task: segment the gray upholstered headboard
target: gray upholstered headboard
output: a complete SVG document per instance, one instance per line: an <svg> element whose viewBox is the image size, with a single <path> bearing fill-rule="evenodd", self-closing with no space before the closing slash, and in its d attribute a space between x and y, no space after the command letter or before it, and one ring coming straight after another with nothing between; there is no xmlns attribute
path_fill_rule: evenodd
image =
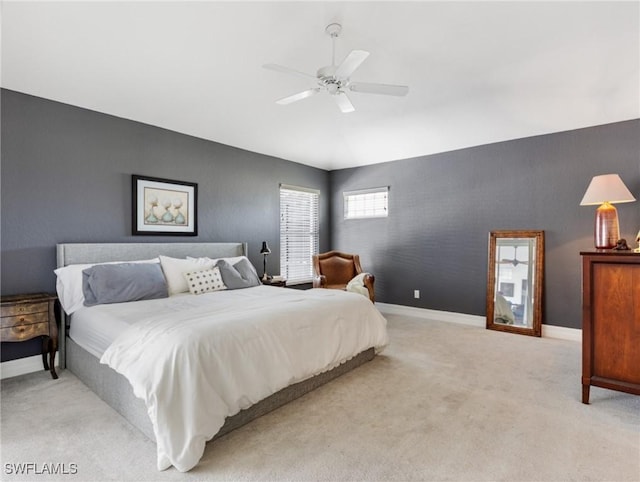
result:
<svg viewBox="0 0 640 482"><path fill-rule="evenodd" d="M179 258L183 258L187 256L217 258L247 255L248 251L248 243L88 243L66 243L57 245L57 267L62 267L72 264L81 264L117 261L132 261L152 258L162 255ZM61 322L59 341L59 365L61 369L66 367L66 339L67 317L63 310L60 310Z"/></svg>
<svg viewBox="0 0 640 482"><path fill-rule="evenodd" d="M129 261L153 258L162 255L180 258L188 256L217 258L247 255L247 243L89 243L57 244L57 268L73 264L96 263L115 261Z"/></svg>

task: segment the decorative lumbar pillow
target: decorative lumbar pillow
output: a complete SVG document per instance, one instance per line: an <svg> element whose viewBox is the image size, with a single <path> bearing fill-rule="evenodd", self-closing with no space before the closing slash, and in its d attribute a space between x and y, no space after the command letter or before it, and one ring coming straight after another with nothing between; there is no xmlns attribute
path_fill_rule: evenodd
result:
<svg viewBox="0 0 640 482"><path fill-rule="evenodd" d="M151 264L121 263L123 264L111 264L97 265L83 270L83 290L85 306L164 298L168 297L168 292L166 282L159 264L155 263Z"/></svg>
<svg viewBox="0 0 640 482"><path fill-rule="evenodd" d="M232 290L251 287L260 285L260 281L254 267L247 258L242 258L233 265L224 259L218 260L216 265L220 270L224 283L228 289Z"/></svg>
<svg viewBox="0 0 640 482"><path fill-rule="evenodd" d="M169 296L189 291L189 287L183 273L209 269L214 266L214 262L205 258L192 259L181 259L164 256L160 256L160 262L168 286Z"/></svg>
<svg viewBox="0 0 640 482"><path fill-rule="evenodd" d="M209 269L184 273L184 277L187 283L190 292L196 295L214 291L224 290L227 289L221 275L220 269L217 266Z"/></svg>

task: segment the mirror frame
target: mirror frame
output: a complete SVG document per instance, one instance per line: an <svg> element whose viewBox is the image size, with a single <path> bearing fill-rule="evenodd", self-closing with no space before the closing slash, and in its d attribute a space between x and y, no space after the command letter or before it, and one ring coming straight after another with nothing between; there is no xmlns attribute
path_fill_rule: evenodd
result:
<svg viewBox="0 0 640 482"><path fill-rule="evenodd" d="M489 237L487 290L486 305L486 328L501 331L541 337L544 265L544 231L532 230L499 230L490 232ZM496 282L496 270L497 240L503 238L523 238L536 240L534 272L534 283L529 287L533 289L533 298L532 302L533 310L533 322L531 328L498 323L494 323L494 306Z"/></svg>

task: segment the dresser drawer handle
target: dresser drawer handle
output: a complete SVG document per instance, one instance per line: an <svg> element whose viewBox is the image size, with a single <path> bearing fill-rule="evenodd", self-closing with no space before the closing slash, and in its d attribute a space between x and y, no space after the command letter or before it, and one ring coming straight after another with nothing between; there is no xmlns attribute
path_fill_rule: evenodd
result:
<svg viewBox="0 0 640 482"><path fill-rule="evenodd" d="M25 320L24 317L21 317L20 320L22 322Z"/></svg>

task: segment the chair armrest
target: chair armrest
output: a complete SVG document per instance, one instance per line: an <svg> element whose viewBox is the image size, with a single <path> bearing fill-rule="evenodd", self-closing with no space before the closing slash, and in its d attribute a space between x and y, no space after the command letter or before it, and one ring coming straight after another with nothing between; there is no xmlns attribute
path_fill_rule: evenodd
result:
<svg viewBox="0 0 640 482"><path fill-rule="evenodd" d="M371 274L366 274L363 280L363 285L367 288L371 302L375 303L375 295L374 288L375 276Z"/></svg>
<svg viewBox="0 0 640 482"><path fill-rule="evenodd" d="M322 288L326 287L327 282L326 277L325 275L314 276L312 283L314 288Z"/></svg>

